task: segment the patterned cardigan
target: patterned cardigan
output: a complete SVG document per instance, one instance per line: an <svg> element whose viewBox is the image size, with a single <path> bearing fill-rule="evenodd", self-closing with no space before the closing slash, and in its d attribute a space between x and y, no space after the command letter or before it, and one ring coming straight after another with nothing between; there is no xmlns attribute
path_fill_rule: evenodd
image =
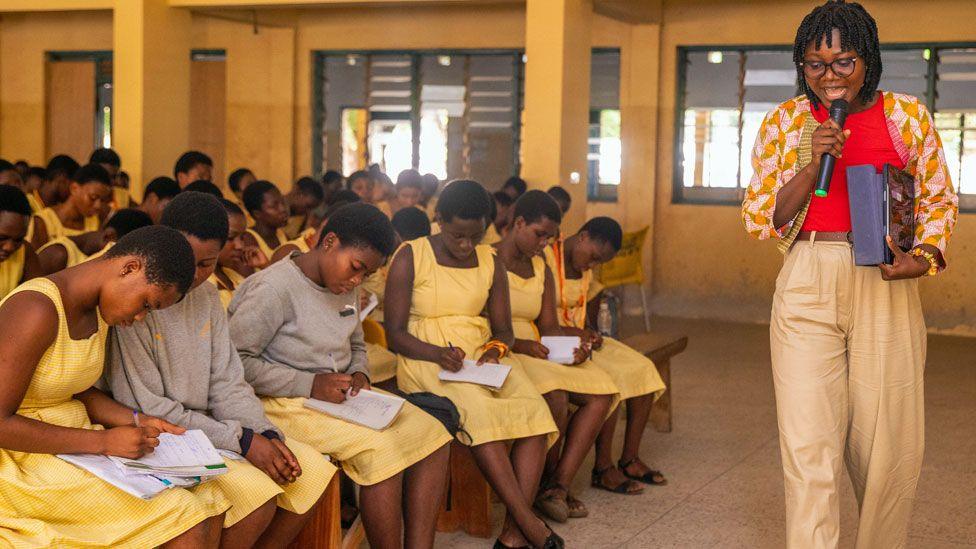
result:
<svg viewBox="0 0 976 549"><path fill-rule="evenodd" d="M916 190L915 207L916 229L914 245L929 244L938 248L943 256L958 213L958 197L951 182L945 160L941 141L929 112L915 97L891 92L881 92L888 130L895 148L905 165L905 170L914 177ZM785 238L790 231L793 221L782 227L772 226L777 192L805 166L799 155L799 146L806 127L816 126L807 122L812 116L809 99L804 95L784 102L768 114L761 125L752 156L754 172L742 206L742 216L747 232L760 239Z"/></svg>

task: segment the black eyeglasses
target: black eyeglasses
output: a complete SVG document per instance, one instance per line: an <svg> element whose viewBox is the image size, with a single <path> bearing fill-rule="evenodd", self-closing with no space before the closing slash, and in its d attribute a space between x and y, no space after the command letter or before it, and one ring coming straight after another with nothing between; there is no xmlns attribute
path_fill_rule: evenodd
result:
<svg viewBox="0 0 976 549"><path fill-rule="evenodd" d="M805 75L811 78L817 78L821 77L825 74L828 66L834 74L840 77L846 77L851 75L855 69L857 57L851 57L849 58L838 58L829 63L825 63L821 61L804 61L799 63L803 70Z"/></svg>

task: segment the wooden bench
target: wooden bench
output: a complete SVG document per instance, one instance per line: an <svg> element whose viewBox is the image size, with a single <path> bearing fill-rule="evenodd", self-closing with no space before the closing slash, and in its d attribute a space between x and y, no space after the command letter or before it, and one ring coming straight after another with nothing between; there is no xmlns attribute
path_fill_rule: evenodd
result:
<svg viewBox="0 0 976 549"><path fill-rule="evenodd" d="M671 382L670 367L671 358L687 349L688 337L680 334L651 332L633 335L622 340L628 346L640 352L654 362L667 388L658 400L653 404L650 421L658 432L672 432L672 413L671 398L673 390Z"/></svg>
<svg viewBox="0 0 976 549"><path fill-rule="evenodd" d="M471 536L485 538L490 537L492 530L490 519L491 511L491 490L477 467L469 448L455 441L451 449L451 477L448 497L438 519L438 530L444 532L454 532L462 529ZM688 336L663 333L642 333L625 338L623 342L652 360L668 389L653 405L650 421L658 432L672 432L672 422L670 366L671 358L685 350L688 343Z"/></svg>
<svg viewBox="0 0 976 549"><path fill-rule="evenodd" d="M341 523L340 481L342 473L341 469L331 480L319 505L315 514L288 549L354 549L359 547L365 536L361 521L358 517L343 538Z"/></svg>

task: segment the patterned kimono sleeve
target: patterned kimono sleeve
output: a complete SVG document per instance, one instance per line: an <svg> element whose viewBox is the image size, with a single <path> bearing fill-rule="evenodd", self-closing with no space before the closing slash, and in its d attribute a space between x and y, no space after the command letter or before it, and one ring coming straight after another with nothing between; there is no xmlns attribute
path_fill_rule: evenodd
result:
<svg viewBox="0 0 976 549"><path fill-rule="evenodd" d="M783 236L774 228L773 216L776 200L776 194L783 183L782 158L785 141L781 126L781 119L784 112L782 108L777 108L767 114L760 126L752 154L751 161L754 172L744 199L741 212L746 231L754 237L763 240Z"/></svg>
<svg viewBox="0 0 976 549"><path fill-rule="evenodd" d="M927 244L937 247L942 253L941 268L945 268L944 253L958 214L958 197L950 178L941 141L930 114L924 106L918 104L918 120L921 137L917 159L916 172L918 195L916 206L916 232L914 245Z"/></svg>

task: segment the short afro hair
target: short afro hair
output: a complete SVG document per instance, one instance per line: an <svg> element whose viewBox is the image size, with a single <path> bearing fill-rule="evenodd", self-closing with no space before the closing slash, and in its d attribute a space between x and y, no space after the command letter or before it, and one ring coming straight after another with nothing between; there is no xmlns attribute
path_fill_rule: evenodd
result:
<svg viewBox="0 0 976 549"><path fill-rule="evenodd" d="M337 184L341 185L343 182L343 178L342 174L335 170L327 170L322 176L322 184L326 186Z"/></svg>
<svg viewBox="0 0 976 549"><path fill-rule="evenodd" d="M220 201L221 204L224 208L228 216L233 215L237 215L244 216L244 211L235 203L225 198L221 198Z"/></svg>
<svg viewBox="0 0 976 549"><path fill-rule="evenodd" d="M24 193L18 188L11 185L0 184L0 212L10 212L29 217L32 213L29 203Z"/></svg>
<svg viewBox="0 0 976 549"><path fill-rule="evenodd" d="M119 168L121 167L121 160L117 152L110 148L98 148L93 151L89 159L89 163L106 164Z"/></svg>
<svg viewBox="0 0 976 549"><path fill-rule="evenodd" d="M171 199L178 195L181 191L177 182L173 179L167 176L161 176L153 179L148 185L144 193L146 195L153 194L159 199Z"/></svg>
<svg viewBox="0 0 976 549"><path fill-rule="evenodd" d="M112 183L110 175L105 168L98 164L91 163L81 167L72 175L71 180L81 185L92 183L100 183L110 187Z"/></svg>
<svg viewBox="0 0 976 549"><path fill-rule="evenodd" d="M113 228L116 232L119 238L137 229L148 226L153 225L152 220L149 215L137 209L131 208L125 208L114 213L105 223L105 228Z"/></svg>
<svg viewBox="0 0 976 549"><path fill-rule="evenodd" d="M521 178L517 176L513 176L506 180L502 187L502 191L507 188L511 188L515 190L517 195L520 196L526 192L527 188L527 183Z"/></svg>
<svg viewBox="0 0 976 549"><path fill-rule="evenodd" d="M240 181L247 175L255 176L249 168L238 168L231 173L228 178L228 185L231 190L236 193L241 192L240 187Z"/></svg>
<svg viewBox="0 0 976 549"><path fill-rule="evenodd" d="M346 179L346 188L351 190L355 181L359 179L366 179L371 186L373 183L373 179L371 175L368 171L363 170L359 170L349 175Z"/></svg>
<svg viewBox="0 0 976 549"><path fill-rule="evenodd" d="M222 247L226 241L229 231L228 214L218 198L208 194L194 191L184 191L172 200L163 211L160 223L203 241L211 240L220 242Z"/></svg>
<svg viewBox="0 0 976 549"><path fill-rule="evenodd" d="M316 201L320 202L324 200L324 190L322 186L318 181L311 177L306 176L299 179L296 183L297 190L301 193L313 197Z"/></svg>
<svg viewBox="0 0 976 549"><path fill-rule="evenodd" d="M242 198L244 206L247 211L252 213L260 210L263 205L265 194L275 191L280 192L280 190L271 182L264 180L258 180L248 186L244 191Z"/></svg>
<svg viewBox="0 0 976 549"><path fill-rule="evenodd" d="M833 47L832 30L837 29L840 36L840 47L842 51L855 51L863 61L865 68L865 80L858 94L859 99L866 104L872 100L877 92L882 72L882 62L877 24L874 19L861 4L842 0L828 0L827 2L813 9L803 20L798 28L794 43L793 58L797 73L798 86L816 108L821 101L807 84L802 64L806 49L812 42L817 49L824 41L828 47Z"/></svg>
<svg viewBox="0 0 976 549"><path fill-rule="evenodd" d="M391 222L395 230L403 241L416 240L414 239L430 236L431 232L431 225L426 213L415 207L409 207L398 210L393 216Z"/></svg>
<svg viewBox="0 0 976 549"><path fill-rule="evenodd" d="M5 159L0 158L0 173L12 170L16 170L16 166L12 163Z"/></svg>
<svg viewBox="0 0 976 549"><path fill-rule="evenodd" d="M466 220L488 220L492 212L492 201L487 191L477 181L461 179L450 182L443 190L436 206L436 212L442 223L450 223L455 217Z"/></svg>
<svg viewBox="0 0 976 549"><path fill-rule="evenodd" d="M184 153L180 156L174 166L174 178L177 178L178 174L183 173L188 173L194 166L202 164L212 167L213 163L212 159L207 155L201 152L192 150Z"/></svg>
<svg viewBox="0 0 976 549"><path fill-rule="evenodd" d="M209 194L217 198L223 198L223 194L219 188L216 185L209 181L200 179L192 182L183 189L184 191L199 192Z"/></svg>
<svg viewBox="0 0 976 549"><path fill-rule="evenodd" d="M361 201L361 197L353 191L346 189L342 189L333 194L330 198L328 205L331 206L342 203L342 205Z"/></svg>
<svg viewBox="0 0 976 549"><path fill-rule="evenodd" d="M519 197L515 203L512 219L523 218L525 222L530 224L537 222L543 218L547 218L558 224L561 223L562 213L556 201L547 193L540 190L531 190Z"/></svg>
<svg viewBox="0 0 976 549"><path fill-rule="evenodd" d="M385 257L390 256L396 249L396 237L393 226L384 213L374 206L363 203L353 203L339 208L329 216L322 230L317 247L320 247L327 234L334 233L338 238L342 246L353 246L361 248L372 248Z"/></svg>
<svg viewBox="0 0 976 549"><path fill-rule="evenodd" d="M423 192L424 184L424 180L422 175L417 170L411 169L404 169L398 176L395 185L396 189L399 190L405 188L415 188Z"/></svg>
<svg viewBox="0 0 976 549"><path fill-rule="evenodd" d="M67 155L62 154L54 156L50 159L46 167L46 180L52 180L60 177L71 178L80 167L79 163L71 157Z"/></svg>
<svg viewBox="0 0 976 549"><path fill-rule="evenodd" d="M28 168L27 177L36 177L42 180L47 179L47 174L46 170L42 167L38 166L32 166Z"/></svg>
<svg viewBox="0 0 976 549"><path fill-rule="evenodd" d="M161 286L175 286L180 295L185 295L193 281L196 269L193 251L188 241L180 232L165 226L154 225L134 230L123 237L103 256L104 260L135 255L143 260L146 279L151 284Z"/></svg>
<svg viewBox="0 0 976 549"><path fill-rule="evenodd" d="M560 203L564 203L567 205L567 209L571 205L572 201L570 193L560 186L554 186L549 188L546 192L555 200Z"/></svg>
<svg viewBox="0 0 976 549"><path fill-rule="evenodd" d="M586 222L579 231L579 233L586 232L590 238L610 244L615 251L619 251L622 245L622 229L618 222L608 217L602 216L593 218Z"/></svg>

